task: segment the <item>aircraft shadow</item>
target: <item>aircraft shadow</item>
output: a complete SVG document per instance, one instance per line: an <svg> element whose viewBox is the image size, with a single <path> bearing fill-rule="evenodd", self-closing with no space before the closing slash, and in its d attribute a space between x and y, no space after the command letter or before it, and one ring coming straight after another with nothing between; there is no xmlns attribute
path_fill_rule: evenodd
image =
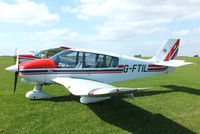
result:
<svg viewBox="0 0 200 134"><path fill-rule="evenodd" d="M151 133L155 134L159 133L160 134L174 134L178 133L183 134L194 134L196 133L192 131L162 115L163 114L154 114L128 102L124 101L122 95L121 97L113 96L112 98L106 101L101 102L93 104L88 104L87 106L102 120L110 124L118 127L124 130L128 131L132 133L141 134ZM184 92L193 94L198 95L200 95L200 90L187 87L172 85L167 85L162 87L168 88L173 90L165 91L149 91L139 92L134 96L138 97L143 96L148 96L165 93L178 92ZM79 102L80 97L72 95L67 95L69 96L60 96L52 98L46 99L41 100L43 101L63 102L70 101L75 101Z"/></svg>
<svg viewBox="0 0 200 134"><path fill-rule="evenodd" d="M80 101L80 97L79 96L75 96L70 94L71 95L63 96L59 96L51 98L43 99L39 99L42 101L46 101L59 102L64 102L75 101L79 102Z"/></svg>
<svg viewBox="0 0 200 134"><path fill-rule="evenodd" d="M183 92L196 95L200 95L200 89L198 89L187 87L182 86L170 85L164 85L160 87L162 87L171 89L173 90L161 91L163 90L159 91L145 91L137 92L135 95L135 97L150 96L160 94L162 94L176 92Z"/></svg>
<svg viewBox="0 0 200 134"><path fill-rule="evenodd" d="M170 90L168 91L141 91L134 94L135 97L140 97L147 96L151 96L159 94L164 94L174 92L174 90Z"/></svg>
<svg viewBox="0 0 200 134"><path fill-rule="evenodd" d="M196 95L200 95L200 89L197 89L183 86L169 85L163 85L165 86L161 86L167 88L172 89L177 92L183 92Z"/></svg>
<svg viewBox="0 0 200 134"><path fill-rule="evenodd" d="M96 103L94 104L89 104L88 106L99 118L108 123L135 134L147 134L151 133L156 134L174 134L178 133L183 134L194 134L196 133L192 131L160 114L154 114L143 109L137 106L122 100L122 99L114 97L109 101Z"/></svg>

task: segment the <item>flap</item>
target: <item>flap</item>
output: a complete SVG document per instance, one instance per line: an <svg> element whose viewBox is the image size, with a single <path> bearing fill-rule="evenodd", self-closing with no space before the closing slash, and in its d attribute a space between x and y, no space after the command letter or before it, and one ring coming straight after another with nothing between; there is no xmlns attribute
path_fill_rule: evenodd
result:
<svg viewBox="0 0 200 134"><path fill-rule="evenodd" d="M134 91L146 89L149 89L147 88L121 88L115 87L105 83L89 80L75 78L61 77L57 77L59 78L54 78L53 81L60 84L64 85L73 95L82 96L108 96L116 94L121 94L132 93Z"/></svg>

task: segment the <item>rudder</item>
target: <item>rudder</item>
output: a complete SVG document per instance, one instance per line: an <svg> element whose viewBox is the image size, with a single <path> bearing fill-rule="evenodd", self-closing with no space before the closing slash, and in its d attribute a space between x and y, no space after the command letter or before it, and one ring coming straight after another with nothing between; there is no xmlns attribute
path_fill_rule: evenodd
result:
<svg viewBox="0 0 200 134"><path fill-rule="evenodd" d="M179 48L180 39L169 39L166 44L162 47L161 48L153 58L153 60L162 61L167 61L175 59L177 56Z"/></svg>

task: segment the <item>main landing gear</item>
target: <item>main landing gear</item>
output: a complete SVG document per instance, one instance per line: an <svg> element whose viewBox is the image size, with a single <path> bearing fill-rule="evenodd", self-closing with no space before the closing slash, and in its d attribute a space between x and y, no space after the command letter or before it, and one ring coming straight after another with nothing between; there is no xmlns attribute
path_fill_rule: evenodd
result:
<svg viewBox="0 0 200 134"><path fill-rule="evenodd" d="M26 98L33 99L43 99L48 98L55 97L55 96L48 94L42 91L42 85L40 84L35 84L34 89L33 90L26 93Z"/></svg>

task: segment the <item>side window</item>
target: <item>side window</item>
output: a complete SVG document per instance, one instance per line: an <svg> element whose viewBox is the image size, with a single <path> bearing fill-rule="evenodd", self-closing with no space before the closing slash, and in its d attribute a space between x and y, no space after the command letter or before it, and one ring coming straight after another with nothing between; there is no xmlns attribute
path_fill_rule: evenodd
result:
<svg viewBox="0 0 200 134"><path fill-rule="evenodd" d="M77 59L77 63L76 68L82 68L83 64L83 52L78 52L77 56L78 54Z"/></svg>
<svg viewBox="0 0 200 134"><path fill-rule="evenodd" d="M110 67L111 62L112 58L111 56L106 56L106 66L109 67Z"/></svg>
<svg viewBox="0 0 200 134"><path fill-rule="evenodd" d="M105 68L106 66L106 56L104 55L98 55L98 59L96 64L96 68Z"/></svg>
<svg viewBox="0 0 200 134"><path fill-rule="evenodd" d="M93 53L84 53L84 62L83 67L86 68L95 68L96 64L96 59L97 55Z"/></svg>
<svg viewBox="0 0 200 134"><path fill-rule="evenodd" d="M81 66L79 67L83 66L83 68L114 68L118 66L119 59L117 57L113 57L106 55L91 53L85 53L79 52L78 56L79 54L79 56L77 60L78 62L77 61L77 66Z"/></svg>
<svg viewBox="0 0 200 134"><path fill-rule="evenodd" d="M118 58L105 55L98 55L96 66L96 68L114 68L118 66L119 59Z"/></svg>
<svg viewBox="0 0 200 134"><path fill-rule="evenodd" d="M110 67L114 67L114 68L118 66L119 60L120 59L116 57L112 57L110 64Z"/></svg>
<svg viewBox="0 0 200 134"><path fill-rule="evenodd" d="M59 56L59 60L58 67L65 68L75 68L78 63L77 62L77 54L79 53L72 51L69 52Z"/></svg>

